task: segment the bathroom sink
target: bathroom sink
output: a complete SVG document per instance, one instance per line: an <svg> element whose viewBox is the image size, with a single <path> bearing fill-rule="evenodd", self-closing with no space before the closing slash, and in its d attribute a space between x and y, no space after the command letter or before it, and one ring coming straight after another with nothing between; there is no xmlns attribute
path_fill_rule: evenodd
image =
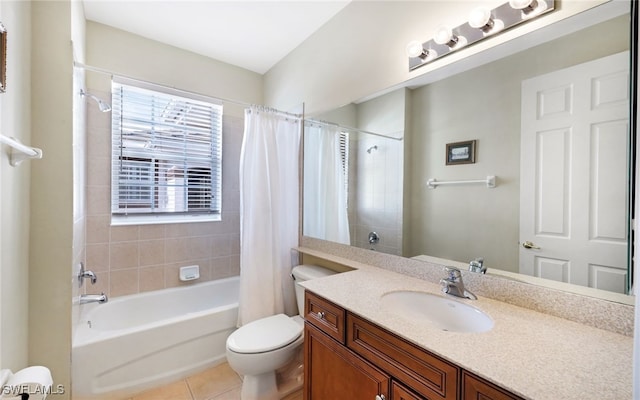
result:
<svg viewBox="0 0 640 400"><path fill-rule="evenodd" d="M494 322L487 314L473 306L454 300L450 296L438 295L424 292L410 291L394 291L382 295L382 304L384 308L410 320L426 322L444 331L463 332L484 332L492 329Z"/></svg>

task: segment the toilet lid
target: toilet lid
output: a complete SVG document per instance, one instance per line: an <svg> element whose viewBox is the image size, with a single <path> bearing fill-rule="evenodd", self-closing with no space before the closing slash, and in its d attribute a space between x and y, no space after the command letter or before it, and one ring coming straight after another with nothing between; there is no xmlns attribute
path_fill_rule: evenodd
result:
<svg viewBox="0 0 640 400"><path fill-rule="evenodd" d="M239 353L257 353L266 352L286 346L297 339L302 333L303 327L285 314L279 314L254 321L239 328L230 335L227 340L227 347L232 351Z"/></svg>

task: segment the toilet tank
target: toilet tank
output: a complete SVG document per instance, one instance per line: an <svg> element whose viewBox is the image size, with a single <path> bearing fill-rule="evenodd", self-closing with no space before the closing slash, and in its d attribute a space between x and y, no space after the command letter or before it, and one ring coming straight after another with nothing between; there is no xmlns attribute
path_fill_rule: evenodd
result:
<svg viewBox="0 0 640 400"><path fill-rule="evenodd" d="M324 277L338 273L326 268L314 265L302 265L299 265L293 268L292 273L295 285L295 292L298 308L299 315L304 317L304 287L300 286L299 283L304 281Z"/></svg>

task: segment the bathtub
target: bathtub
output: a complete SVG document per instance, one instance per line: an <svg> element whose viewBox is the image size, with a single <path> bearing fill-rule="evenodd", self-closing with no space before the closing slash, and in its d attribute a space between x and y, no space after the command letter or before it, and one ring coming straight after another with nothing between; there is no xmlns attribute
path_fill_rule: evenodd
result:
<svg viewBox="0 0 640 400"><path fill-rule="evenodd" d="M103 304L95 303L84 305L72 345L72 394L74 400L122 399L138 392L183 378L225 361L226 339L236 326L238 310L239 277L234 277L192 285L114 298Z"/></svg>

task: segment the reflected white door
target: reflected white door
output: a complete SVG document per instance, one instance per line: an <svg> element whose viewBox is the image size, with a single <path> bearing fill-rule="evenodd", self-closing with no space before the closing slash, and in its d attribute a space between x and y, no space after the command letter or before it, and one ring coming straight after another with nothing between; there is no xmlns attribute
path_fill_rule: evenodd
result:
<svg viewBox="0 0 640 400"><path fill-rule="evenodd" d="M521 148L520 272L529 275L618 292L625 292L627 270L628 166L628 89L629 53L625 52L523 81L522 88Z"/></svg>

